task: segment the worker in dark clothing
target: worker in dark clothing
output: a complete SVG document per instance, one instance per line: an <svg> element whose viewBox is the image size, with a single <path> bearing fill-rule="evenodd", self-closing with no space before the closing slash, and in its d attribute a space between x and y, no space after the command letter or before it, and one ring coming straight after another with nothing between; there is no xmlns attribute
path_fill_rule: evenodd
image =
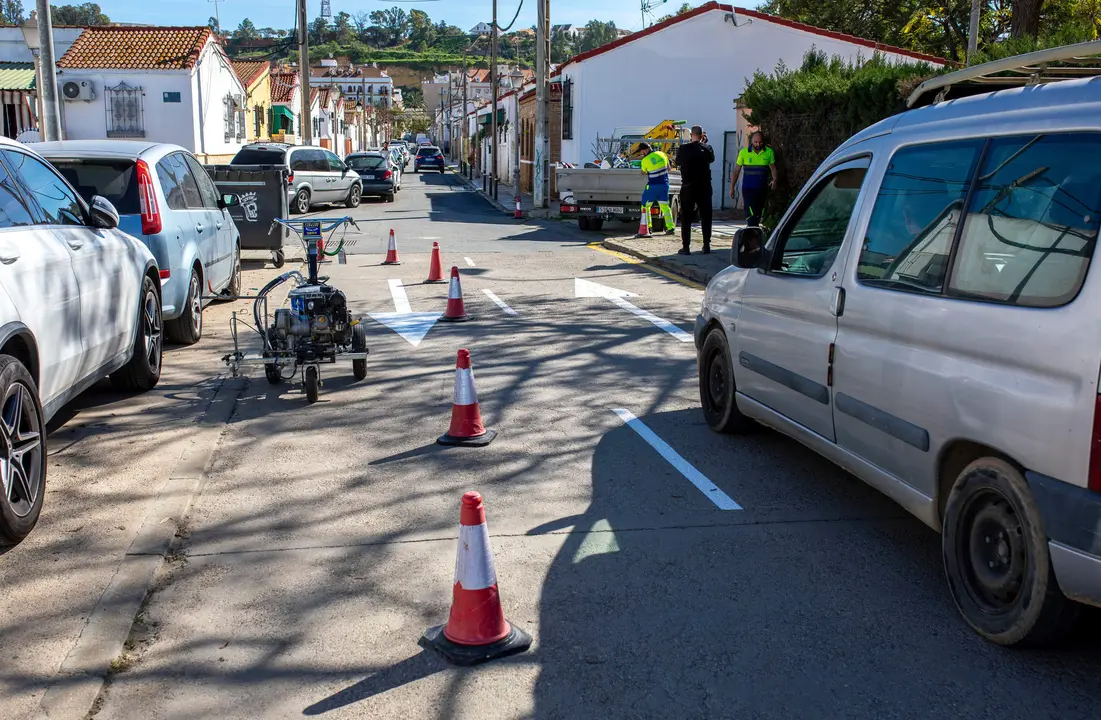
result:
<svg viewBox="0 0 1101 720"><path fill-rule="evenodd" d="M710 247L712 224L712 199L711 166L715 159L714 151L707 141L707 135L698 124L691 128L690 142L681 146L677 154L677 166L681 174L680 209L681 213L682 247L677 253L686 255L690 254L691 222L694 213L698 211L703 238L703 253L710 253Z"/></svg>

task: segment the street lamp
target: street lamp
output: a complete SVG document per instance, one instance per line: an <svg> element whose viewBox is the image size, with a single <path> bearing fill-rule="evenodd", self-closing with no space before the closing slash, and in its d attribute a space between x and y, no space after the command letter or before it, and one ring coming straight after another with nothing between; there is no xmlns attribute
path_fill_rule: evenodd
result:
<svg viewBox="0 0 1101 720"><path fill-rule="evenodd" d="M512 86L514 101L514 119L513 136L514 140L513 157L513 170L512 174L513 184L517 196L521 195L520 180L520 159L521 155L520 142L520 120L519 115L520 109L519 100L524 76L517 66L510 74L510 82Z"/></svg>

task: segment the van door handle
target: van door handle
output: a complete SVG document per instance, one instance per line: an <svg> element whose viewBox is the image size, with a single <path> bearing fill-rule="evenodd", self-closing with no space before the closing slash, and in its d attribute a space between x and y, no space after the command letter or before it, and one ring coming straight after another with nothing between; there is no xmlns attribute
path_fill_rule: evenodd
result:
<svg viewBox="0 0 1101 720"><path fill-rule="evenodd" d="M0 255L0 263L6 265L10 265L16 262L20 258L20 254L17 252L11 251L5 254Z"/></svg>
<svg viewBox="0 0 1101 720"><path fill-rule="evenodd" d="M223 223L221 222L217 222L216 225L216 229L222 229L223 225Z"/></svg>
<svg viewBox="0 0 1101 720"><path fill-rule="evenodd" d="M196 228L197 232L201 233L204 232L204 226L200 223L196 223Z"/></svg>
<svg viewBox="0 0 1101 720"><path fill-rule="evenodd" d="M66 242L70 248L74 250L78 250L83 247L84 243L78 239L67 239Z"/></svg>
<svg viewBox="0 0 1101 720"><path fill-rule="evenodd" d="M844 310L846 293L843 287L837 287L834 291L831 303L831 313L836 317L842 317Z"/></svg>

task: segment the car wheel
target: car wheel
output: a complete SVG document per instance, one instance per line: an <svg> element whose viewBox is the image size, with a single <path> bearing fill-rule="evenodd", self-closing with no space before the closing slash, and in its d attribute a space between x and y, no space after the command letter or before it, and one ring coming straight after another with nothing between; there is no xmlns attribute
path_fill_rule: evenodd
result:
<svg viewBox="0 0 1101 720"><path fill-rule="evenodd" d="M120 389L145 392L154 388L160 380L163 352L163 337L161 300L153 280L147 276L143 279L141 299L136 337L130 361L118 371L110 376L113 384Z"/></svg>
<svg viewBox="0 0 1101 720"><path fill-rule="evenodd" d="M41 511L45 491L47 462L45 420L36 385L27 368L14 357L0 355L0 493L0 536L12 543L17 543L26 537L36 525Z"/></svg>
<svg viewBox="0 0 1101 720"><path fill-rule="evenodd" d="M227 294L230 298L234 298L240 295L243 287L241 261L241 252L239 244L235 249L233 272L231 278L230 283L227 288Z"/></svg>
<svg viewBox="0 0 1101 720"><path fill-rule="evenodd" d="M727 339L722 330L714 328L708 334L699 353L698 364L699 385L702 410L709 427L720 433L744 433L756 428L756 423L738 409L736 401L736 389Z"/></svg>
<svg viewBox="0 0 1101 720"><path fill-rule="evenodd" d="M305 388L308 403L312 404L317 402L319 393L319 382L318 371L316 367L311 366L305 369Z"/></svg>
<svg viewBox="0 0 1101 720"><path fill-rule="evenodd" d="M203 326L202 287L202 282L198 271L193 267L190 277L187 296L185 300L185 309L181 315L168 323L168 334L172 340L185 345L191 345L196 343L201 339Z"/></svg>
<svg viewBox="0 0 1101 720"><path fill-rule="evenodd" d="M294 209L297 214L303 214L308 213L311 207L311 196L310 192L307 188L303 188L295 195Z"/></svg>
<svg viewBox="0 0 1101 720"><path fill-rule="evenodd" d="M361 187L358 185L354 185L351 189L347 200L345 204L347 208L353 209L358 207L360 203L362 191Z"/></svg>
<svg viewBox="0 0 1101 720"><path fill-rule="evenodd" d="M351 343L352 352L359 353L367 352L366 330L364 326L360 324L353 327L352 344ZM357 381L365 379L367 372L367 363L366 359L353 359L352 364L354 377Z"/></svg>
<svg viewBox="0 0 1101 720"><path fill-rule="evenodd" d="M1059 588L1049 554L1047 538L1039 511L1027 482L1013 465L999 458L987 457L975 461L962 470L955 480L944 513L942 532L942 557L951 594L959 611L967 623L984 638L1000 645L1044 646L1058 642L1074 624L1080 607L1065 597Z"/></svg>

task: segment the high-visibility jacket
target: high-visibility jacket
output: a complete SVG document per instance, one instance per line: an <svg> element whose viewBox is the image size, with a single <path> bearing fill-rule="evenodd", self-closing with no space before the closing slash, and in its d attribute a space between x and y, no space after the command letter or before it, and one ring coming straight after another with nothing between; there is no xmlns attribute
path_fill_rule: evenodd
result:
<svg viewBox="0 0 1101 720"><path fill-rule="evenodd" d="M669 166L670 162L668 157L665 153L658 151L653 151L641 161L641 169L648 174L648 183L652 185L669 184Z"/></svg>
<svg viewBox="0 0 1101 720"><path fill-rule="evenodd" d="M737 157L737 164L743 168L743 190L762 190L767 187L770 175L769 166L775 164L775 156L773 150L769 147L765 147L759 152L755 151L750 148L742 148Z"/></svg>

